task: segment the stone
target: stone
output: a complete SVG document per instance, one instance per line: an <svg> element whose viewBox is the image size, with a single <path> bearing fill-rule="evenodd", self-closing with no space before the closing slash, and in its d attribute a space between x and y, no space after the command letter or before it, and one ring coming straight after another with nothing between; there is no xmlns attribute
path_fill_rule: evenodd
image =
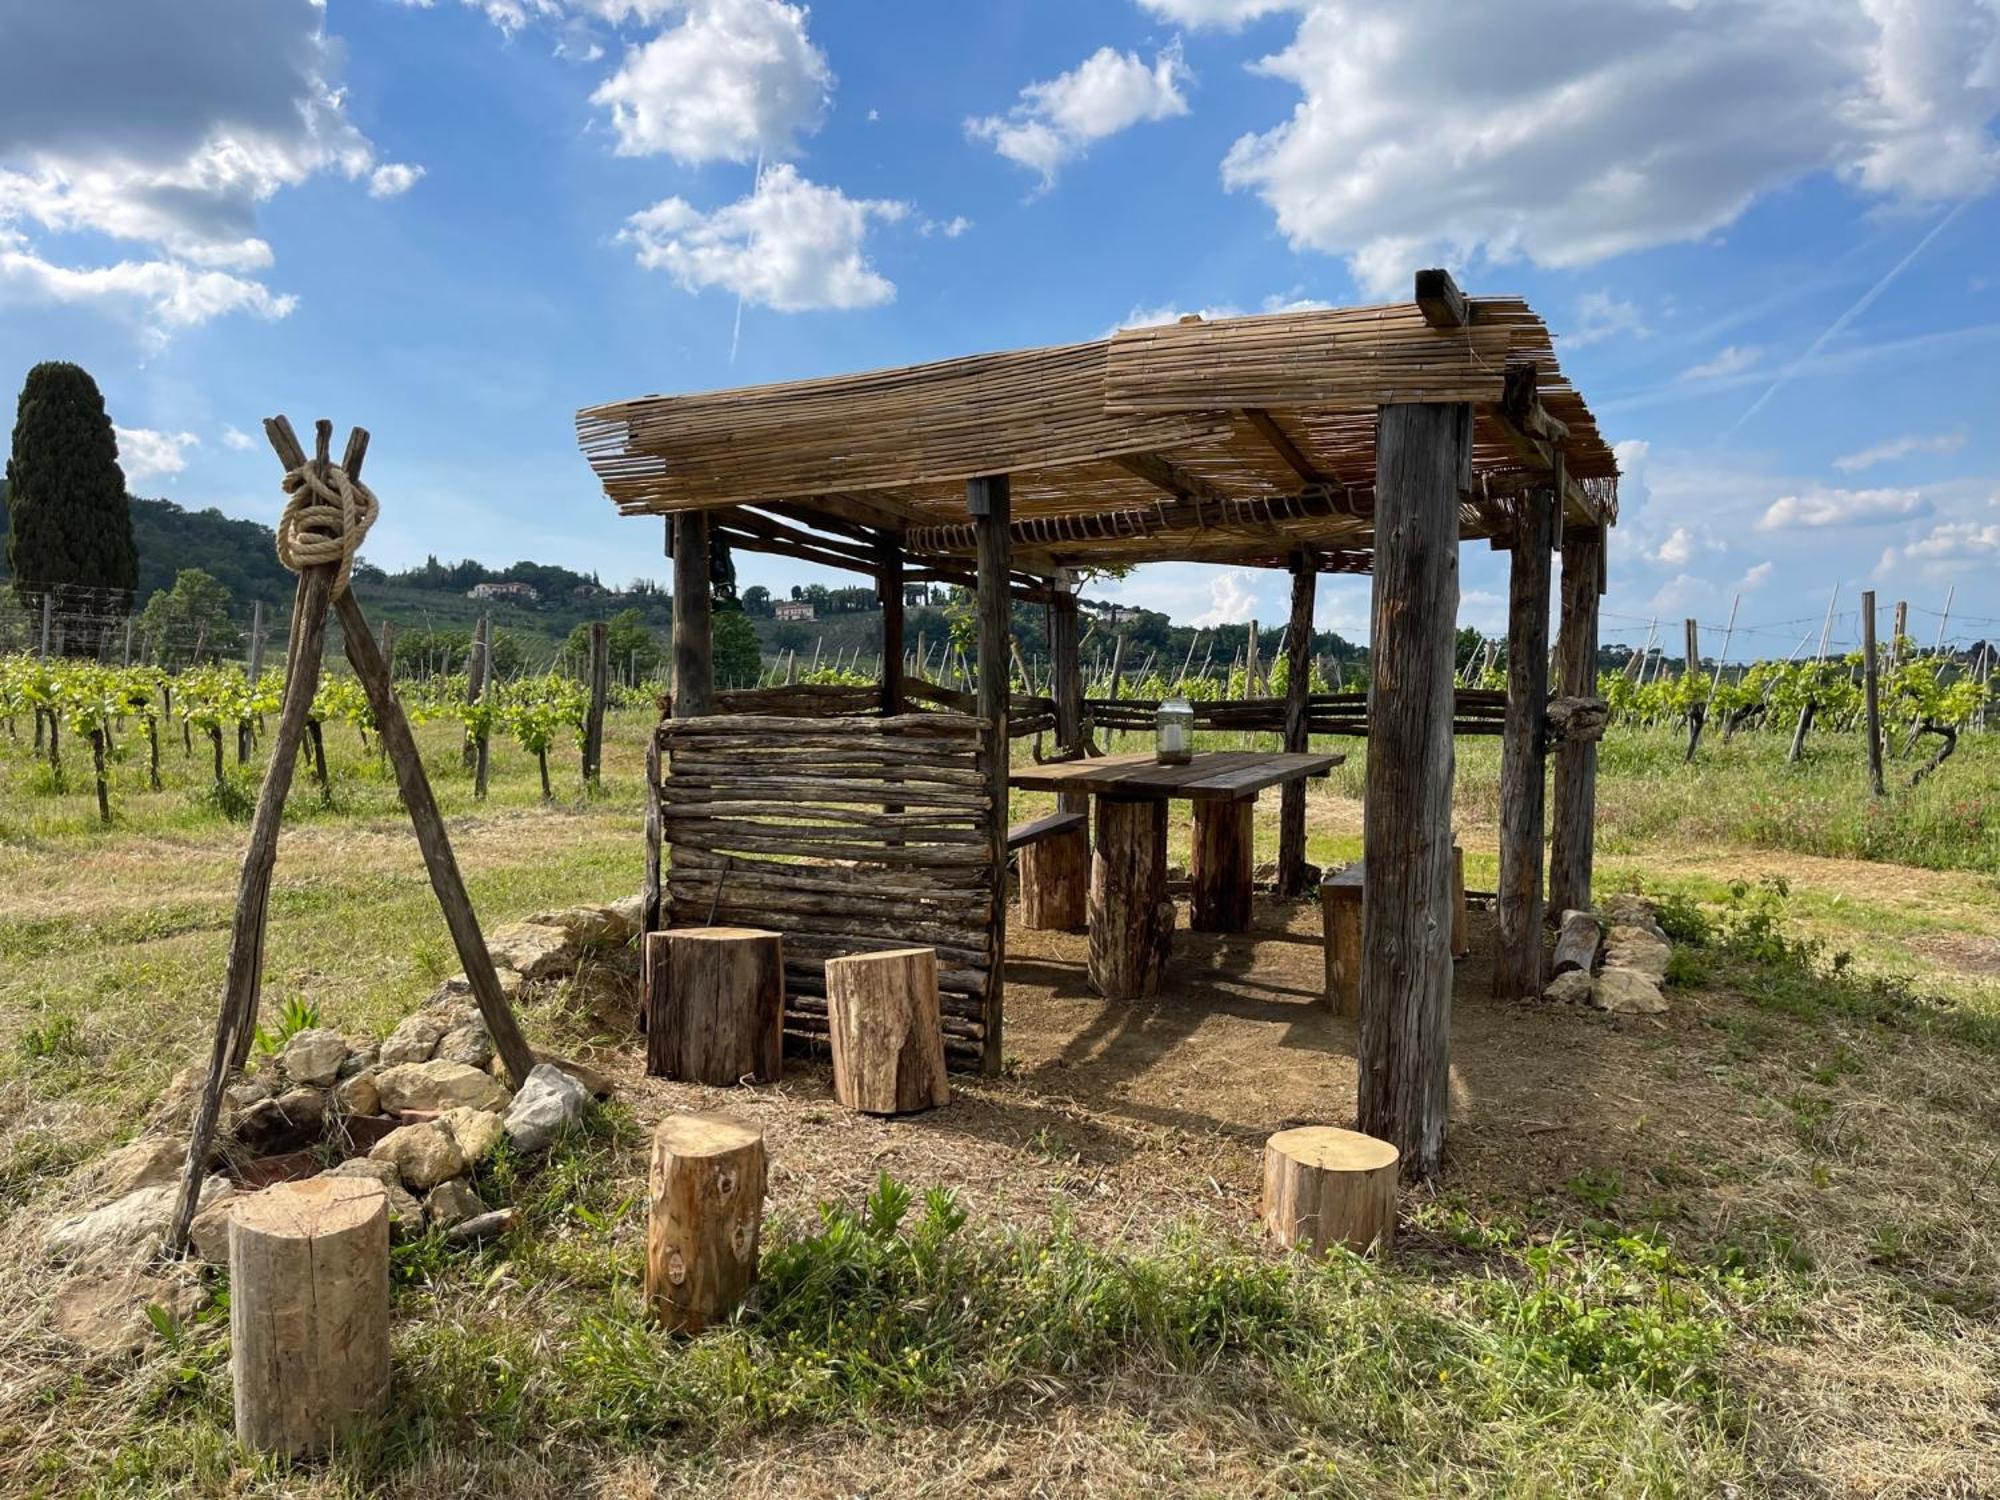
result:
<svg viewBox="0 0 2000 1500"><path fill-rule="evenodd" d="M638 935L644 914L645 894L641 891L610 903L606 909L618 922L624 935L621 941L628 942Z"/></svg>
<svg viewBox="0 0 2000 1500"><path fill-rule="evenodd" d="M425 1209L431 1223L446 1229L489 1212L488 1207L462 1178L454 1178L441 1183L430 1192L425 1201Z"/></svg>
<svg viewBox="0 0 2000 1500"><path fill-rule="evenodd" d="M426 1190L445 1180L461 1175L467 1168L466 1159L451 1131L436 1120L398 1128L378 1142L369 1153L369 1159L393 1165L404 1184L413 1189Z"/></svg>
<svg viewBox="0 0 2000 1500"><path fill-rule="evenodd" d="M292 1083L324 1088L335 1082L349 1050L346 1038L329 1028L309 1028L295 1033L286 1043L278 1055L278 1063Z"/></svg>
<svg viewBox="0 0 2000 1500"><path fill-rule="evenodd" d="M124 1361L139 1356L159 1335L146 1309L156 1306L178 1323L197 1311L205 1297L199 1283L185 1276L165 1276L132 1270L119 1274L93 1275L72 1280L56 1292L51 1317L54 1329L96 1359Z"/></svg>
<svg viewBox="0 0 2000 1500"><path fill-rule="evenodd" d="M1550 1002L1581 1004L1592 1004L1595 982L1588 972L1581 970L1572 970L1556 977L1544 991L1544 998Z"/></svg>
<svg viewBox="0 0 2000 1500"><path fill-rule="evenodd" d="M329 1096L323 1089L303 1087L290 1090L277 1097L275 1103L293 1129L306 1136L316 1136L324 1129Z"/></svg>
<svg viewBox="0 0 2000 1500"><path fill-rule="evenodd" d="M608 906L577 906L530 916L526 924L554 928L563 932L570 947L577 950L605 950L619 947L628 942L636 930L636 921L628 922L619 912Z"/></svg>
<svg viewBox="0 0 2000 1500"><path fill-rule="evenodd" d="M420 1235L426 1222L425 1209L405 1187L395 1163L359 1156L340 1164L323 1175L342 1177L359 1177L379 1181L384 1187L388 1197L392 1239L399 1243Z"/></svg>
<svg viewBox="0 0 2000 1500"><path fill-rule="evenodd" d="M225 1086L223 1098L226 1109L236 1112L247 1111L255 1105L272 1097L273 1091L268 1084L253 1080L245 1080Z"/></svg>
<svg viewBox="0 0 2000 1500"><path fill-rule="evenodd" d="M1634 893L1615 893L1603 901L1603 913L1608 926L1633 926L1648 931L1660 941L1667 941L1666 934L1658 923L1656 911L1651 901Z"/></svg>
<svg viewBox="0 0 2000 1500"><path fill-rule="evenodd" d="M504 1126L509 1139L521 1152L534 1153L546 1150L560 1131L580 1118L591 1097L581 1084L548 1062L538 1063L505 1112Z"/></svg>
<svg viewBox="0 0 2000 1500"><path fill-rule="evenodd" d="M348 1052L339 1069L338 1078L344 1080L376 1067L379 1059L379 1044L371 1037L348 1037L347 1042Z"/></svg>
<svg viewBox="0 0 2000 1500"><path fill-rule="evenodd" d="M482 1214L462 1221L447 1231L447 1238L455 1243L474 1244L502 1235L513 1228L518 1218L518 1210L510 1206Z"/></svg>
<svg viewBox="0 0 2000 1500"><path fill-rule="evenodd" d="M343 1113L351 1115L375 1115L381 1110L375 1071L371 1069L356 1074L335 1085L332 1096L336 1105Z"/></svg>
<svg viewBox="0 0 2000 1500"><path fill-rule="evenodd" d="M101 1187L107 1200L121 1198L141 1188L179 1180L185 1165L188 1142L185 1136L150 1135L141 1137L101 1158L91 1171L92 1180Z"/></svg>
<svg viewBox="0 0 2000 1500"><path fill-rule="evenodd" d="M102 1255L128 1254L137 1259L152 1254L163 1242L170 1227L180 1187L172 1182L141 1188L95 1210L60 1221L46 1233L44 1243L51 1256L84 1260ZM218 1175L205 1179L198 1199L201 1209L235 1192L230 1183Z"/></svg>
<svg viewBox="0 0 2000 1500"><path fill-rule="evenodd" d="M462 972L447 978L427 1003L435 1005L454 1000L462 1000L472 996L470 980ZM522 975L512 968L496 964L495 975L502 996L511 1002L517 999L524 982Z"/></svg>
<svg viewBox="0 0 2000 1500"><path fill-rule="evenodd" d="M609 1076L597 1069L573 1059L559 1056L542 1056L538 1054L538 1061L547 1062L577 1081L596 1099L608 1099L615 1089Z"/></svg>
<svg viewBox="0 0 2000 1500"><path fill-rule="evenodd" d="M1641 928L1629 925L1618 925L1611 928L1607 936L1605 948L1605 963L1607 967L1618 967L1636 970L1656 980L1664 980L1672 951L1670 943Z"/></svg>
<svg viewBox="0 0 2000 1500"><path fill-rule="evenodd" d="M427 1061L433 1056L438 1043L449 1028L444 1018L426 1011L419 1011L405 1018L378 1049L378 1065L384 1068Z"/></svg>
<svg viewBox="0 0 2000 1500"><path fill-rule="evenodd" d="M226 1266L228 1262L228 1225L236 1202L249 1194L233 1193L199 1210L190 1225L190 1243L196 1254L204 1263L215 1266Z"/></svg>
<svg viewBox="0 0 2000 1500"><path fill-rule="evenodd" d="M451 1030L440 1041L434 1055L436 1059L460 1062L475 1068L485 1068L495 1057L495 1047L487 1028L482 1020L472 1019Z"/></svg>
<svg viewBox="0 0 2000 1500"><path fill-rule="evenodd" d="M259 1100L237 1117L232 1128L233 1137L251 1151L262 1154L293 1149L316 1139L324 1130L328 1096L319 1089L293 1089L278 1097Z"/></svg>
<svg viewBox="0 0 2000 1500"><path fill-rule="evenodd" d="M375 1077L381 1109L395 1114L407 1110L441 1111L460 1106L485 1110L503 1110L507 1107L508 1091L488 1074L462 1063L442 1059L383 1068Z"/></svg>
<svg viewBox="0 0 2000 1500"><path fill-rule="evenodd" d="M559 927L530 923L516 923L498 929L487 937L488 952L496 966L514 970L531 982L558 977L573 971L577 955L566 931Z"/></svg>
<svg viewBox="0 0 2000 1500"><path fill-rule="evenodd" d="M500 1113L459 1107L445 1111L437 1122L450 1131L459 1147L469 1169L482 1160L498 1146L504 1132L503 1121Z"/></svg>
<svg viewBox="0 0 2000 1500"><path fill-rule="evenodd" d="M1606 967L1596 980L1593 992L1593 1003L1597 1008L1616 1014L1657 1014L1667 1010L1667 1004L1659 988L1652 978L1635 970L1618 967Z"/></svg>

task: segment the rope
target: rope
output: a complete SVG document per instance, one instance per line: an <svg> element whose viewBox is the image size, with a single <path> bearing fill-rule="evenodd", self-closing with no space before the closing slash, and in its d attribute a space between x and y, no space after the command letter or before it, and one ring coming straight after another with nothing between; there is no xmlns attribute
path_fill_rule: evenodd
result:
<svg viewBox="0 0 2000 1500"><path fill-rule="evenodd" d="M379 512L379 503L371 490L358 479L351 479L340 465L328 464L323 479L312 462L288 470L280 484L288 499L276 529L276 552L286 567L297 574L313 566L338 565L330 597L337 598L348 586L354 558Z"/></svg>

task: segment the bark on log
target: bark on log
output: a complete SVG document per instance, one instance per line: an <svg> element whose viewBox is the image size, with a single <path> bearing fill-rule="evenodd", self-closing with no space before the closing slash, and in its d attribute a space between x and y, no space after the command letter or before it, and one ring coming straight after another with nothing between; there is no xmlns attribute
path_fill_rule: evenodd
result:
<svg viewBox="0 0 2000 1500"><path fill-rule="evenodd" d="M1603 931L1596 917L1588 911L1569 910L1564 913L1550 968L1550 978L1574 971L1593 972Z"/></svg>
<svg viewBox="0 0 2000 1500"><path fill-rule="evenodd" d="M289 1456L326 1453L346 1430L385 1408L390 1383L388 1201L382 1184L373 1180L321 1176L267 1188L233 1205L229 1227L231 1361L236 1437L252 1452Z"/></svg>
<svg viewBox="0 0 2000 1500"><path fill-rule="evenodd" d="M1426 1178L1439 1170L1449 1105L1451 964L1449 903L1450 883L1454 623L1458 604L1458 509L1470 472L1472 413L1468 404L1387 405L1378 411L1375 568L1373 582L1369 747L1364 824L1363 988L1358 1047L1358 1121L1362 1130L1396 1146L1405 1171Z"/></svg>
<svg viewBox="0 0 2000 1500"><path fill-rule="evenodd" d="M748 1080L775 1082L781 1077L784 994L784 945L779 933L754 928L717 926L672 929L648 936L646 949L647 1067L648 1075L730 1087Z"/></svg>
<svg viewBox="0 0 2000 1500"><path fill-rule="evenodd" d="M1556 751L1547 907L1558 911L1589 908L1591 900L1598 746L1591 740L1568 736ZM1605 556L1603 533L1566 527L1562 546L1561 619L1557 648L1556 691L1563 697L1584 698L1596 695L1599 603Z"/></svg>
<svg viewBox="0 0 2000 1500"><path fill-rule="evenodd" d="M1521 497L1511 564L1507 653L1508 705L1501 766L1499 856L1491 991L1496 998L1513 999L1539 995L1542 985L1544 813L1545 779L1543 718L1547 696L1548 635L1550 594L1550 529L1557 496L1535 491ZM1455 939L1454 953L1464 951Z"/></svg>
<svg viewBox="0 0 2000 1500"><path fill-rule="evenodd" d="M1265 1148L1263 1212L1264 1225L1283 1244L1321 1252L1340 1244L1361 1255L1376 1250L1386 1253L1393 1243L1397 1209L1398 1151L1392 1144L1351 1130L1309 1125L1279 1132L1270 1137Z"/></svg>
<svg viewBox="0 0 2000 1500"><path fill-rule="evenodd" d="M995 874L990 910L991 976L987 999L984 1071L997 1075L1002 1061L1005 942L1007 896L1004 879L1008 808L1010 676L1011 479L998 474L968 480L967 501L977 539L978 713L988 728L985 747L993 803L988 815L990 865Z"/></svg>
<svg viewBox="0 0 2000 1500"><path fill-rule="evenodd" d="M1018 853L1023 927L1034 930L1082 931L1086 924L1087 900L1090 872L1090 849L1087 829L1083 828L1046 837L1023 847Z"/></svg>
<svg viewBox="0 0 2000 1500"><path fill-rule="evenodd" d="M1289 753L1305 753L1309 748L1310 653L1316 588L1318 575L1310 554L1302 553L1293 558L1291 606L1286 639L1287 680L1282 748ZM1277 894L1284 900L1296 899L1304 888L1306 856L1306 786L1303 778L1284 782L1280 790L1280 830L1277 869ZM1247 892L1244 915L1247 925Z"/></svg>
<svg viewBox="0 0 2000 1500"><path fill-rule="evenodd" d="M695 1334L732 1314L756 1279L763 1198L766 1186L766 1156L762 1130L721 1115L690 1114L667 1119L655 1131L649 1181L650 1205L644 1290L654 1316L667 1330Z"/></svg>
<svg viewBox="0 0 2000 1500"><path fill-rule="evenodd" d="M843 1106L859 1112L886 1115L913 1113L949 1103L939 1005L937 954L927 947L832 959L824 965L835 1096Z"/></svg>
<svg viewBox="0 0 2000 1500"><path fill-rule="evenodd" d="M671 520L673 547L672 644L673 660L673 716L678 719L696 718L712 713L714 692L711 606L710 517L702 511L677 513Z"/></svg>
<svg viewBox="0 0 2000 1500"><path fill-rule="evenodd" d="M1172 942L1174 907L1165 889L1167 808L1163 799L1121 800L1096 797L1096 820L1089 905L1089 975L1092 985L1107 999L1133 999L1153 995L1161 988Z"/></svg>
<svg viewBox="0 0 2000 1500"><path fill-rule="evenodd" d="M1451 956L1455 959L1464 958L1470 951L1468 907L1464 874L1464 857L1462 847L1454 844L1451 851ZM1535 939L1539 943L1539 930Z"/></svg>
<svg viewBox="0 0 2000 1500"><path fill-rule="evenodd" d="M1351 1019L1360 1016L1363 883L1361 866L1353 865L1321 883L1326 998L1337 1015Z"/></svg>
<svg viewBox="0 0 2000 1500"><path fill-rule="evenodd" d="M1253 826L1254 800L1242 799L1230 801L1206 801L1194 803L1191 863L1192 892L1190 925L1194 930L1232 934L1249 930L1254 874Z"/></svg>

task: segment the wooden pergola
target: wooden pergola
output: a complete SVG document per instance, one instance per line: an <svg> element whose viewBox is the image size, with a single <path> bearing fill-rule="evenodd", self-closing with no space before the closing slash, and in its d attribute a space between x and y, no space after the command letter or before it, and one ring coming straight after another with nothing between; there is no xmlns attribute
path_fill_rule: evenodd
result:
<svg viewBox="0 0 2000 1500"><path fill-rule="evenodd" d="M989 829L994 860L1005 863L1010 598L1048 605L1056 742L1075 753L1084 739L1073 572L1099 565L1181 560L1288 569L1293 576L1284 749L1306 749L1314 581L1322 571L1373 574L1359 1128L1398 1144L1411 1171L1436 1170L1448 1098L1450 804L1459 543L1479 539L1512 554L1495 989L1516 997L1541 991L1545 753L1552 553L1562 554L1558 695L1592 694L1607 530L1617 519L1616 463L1582 398L1561 375L1545 323L1520 299L1466 297L1443 271L1422 271L1410 303L1175 324L1081 344L975 356L884 371L685 396L649 396L588 408L577 416L581 447L620 511L671 518L676 719L714 711L709 622L711 540L871 575L883 601L883 673L876 713L903 714L903 585L947 581L976 590L979 628L977 715L991 730ZM1580 741L1557 749L1549 907L1589 905L1596 746ZM1296 893L1304 873L1304 788L1292 785L1281 804L1280 889ZM992 895L996 959L1005 925L1004 883ZM986 1061L998 1064L998 962Z"/></svg>

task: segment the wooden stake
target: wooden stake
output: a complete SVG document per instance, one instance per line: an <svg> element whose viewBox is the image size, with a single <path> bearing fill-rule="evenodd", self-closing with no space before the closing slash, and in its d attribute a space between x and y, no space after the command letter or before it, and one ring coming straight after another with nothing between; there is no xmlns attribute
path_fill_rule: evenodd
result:
<svg viewBox="0 0 2000 1500"><path fill-rule="evenodd" d="M1882 740L1880 716L1879 663L1877 647L1875 592L1863 591L1861 606L1861 624L1864 698L1869 780L1872 795L1878 798L1885 796Z"/></svg>
<svg viewBox="0 0 2000 1500"><path fill-rule="evenodd" d="M695 1334L732 1314L756 1280L762 1207L766 1189L766 1157L762 1130L725 1116L690 1114L667 1119L656 1129L649 1178L650 1203L644 1293L655 1317L667 1330Z"/></svg>

